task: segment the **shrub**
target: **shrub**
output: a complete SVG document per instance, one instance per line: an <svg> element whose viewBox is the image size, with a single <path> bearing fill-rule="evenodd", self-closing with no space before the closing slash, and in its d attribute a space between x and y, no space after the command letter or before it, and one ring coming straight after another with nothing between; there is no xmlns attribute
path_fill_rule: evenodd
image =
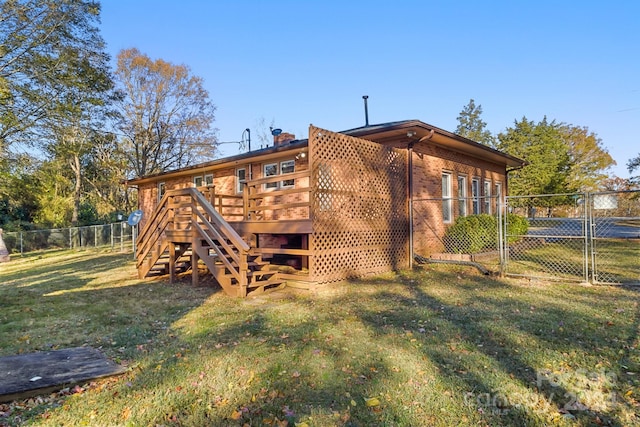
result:
<svg viewBox="0 0 640 427"><path fill-rule="evenodd" d="M520 236L523 236L527 234L529 223L526 217L525 217L511 213L507 213L507 233L510 237L508 238L508 242L512 243L519 240Z"/></svg>
<svg viewBox="0 0 640 427"><path fill-rule="evenodd" d="M458 217L453 225L449 227L443 239L444 245L447 252L454 253L463 253L468 254L480 252L486 249L496 249L498 244L497 239L497 218L491 215L485 214L480 214L461 217ZM511 235L516 235L509 238L509 243L511 243L519 238L518 236L526 235L528 228L528 223L527 219L521 216L509 213L507 216L508 226L507 234Z"/></svg>
<svg viewBox="0 0 640 427"><path fill-rule="evenodd" d="M496 247L497 235L496 220L493 216L486 214L481 214L462 217L458 217L453 225L447 231L444 237L444 244L447 252L456 253L472 253L479 252L483 249L489 247Z"/></svg>

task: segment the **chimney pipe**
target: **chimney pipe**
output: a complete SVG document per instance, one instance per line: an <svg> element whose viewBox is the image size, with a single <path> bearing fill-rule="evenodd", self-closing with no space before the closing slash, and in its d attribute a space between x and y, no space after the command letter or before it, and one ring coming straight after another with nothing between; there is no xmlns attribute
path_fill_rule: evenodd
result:
<svg viewBox="0 0 640 427"><path fill-rule="evenodd" d="M368 101L368 96L366 95L362 96L362 97L364 101L365 117L365 126L369 126L368 108L368 104L367 99Z"/></svg>

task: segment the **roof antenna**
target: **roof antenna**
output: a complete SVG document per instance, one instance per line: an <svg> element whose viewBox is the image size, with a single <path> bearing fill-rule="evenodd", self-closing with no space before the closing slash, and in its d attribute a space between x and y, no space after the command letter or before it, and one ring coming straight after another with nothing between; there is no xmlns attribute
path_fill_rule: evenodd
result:
<svg viewBox="0 0 640 427"><path fill-rule="evenodd" d="M368 96L369 95L367 95L362 96L362 97L364 101L365 117L365 126L369 126L368 107L368 102L367 104Z"/></svg>

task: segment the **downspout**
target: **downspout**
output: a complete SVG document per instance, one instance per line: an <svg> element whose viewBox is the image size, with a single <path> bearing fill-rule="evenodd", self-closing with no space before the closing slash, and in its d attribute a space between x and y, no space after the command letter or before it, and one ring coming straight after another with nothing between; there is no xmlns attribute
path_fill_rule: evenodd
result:
<svg viewBox="0 0 640 427"><path fill-rule="evenodd" d="M408 197L409 205L408 203L409 215L409 269L413 269L414 254L413 233L413 148L414 142L410 142L408 145L408 189Z"/></svg>
<svg viewBox="0 0 640 427"><path fill-rule="evenodd" d="M431 139L434 134L434 129L431 129L429 133L416 141L410 141L407 147L408 155L408 189L409 195L408 199L409 211L409 268L412 269L415 255L414 252L414 240L413 236L414 232L413 209L414 187L414 182L413 175L414 177L413 164L413 148L416 142L420 143ZM407 137L411 138L416 135L414 131L407 132Z"/></svg>

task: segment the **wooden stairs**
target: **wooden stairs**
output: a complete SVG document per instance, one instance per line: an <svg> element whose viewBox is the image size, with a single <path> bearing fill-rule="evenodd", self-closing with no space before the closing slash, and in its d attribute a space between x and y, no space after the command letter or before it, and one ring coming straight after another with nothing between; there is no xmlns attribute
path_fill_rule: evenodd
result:
<svg viewBox="0 0 640 427"><path fill-rule="evenodd" d="M167 192L139 235L136 254L138 273L141 278L160 275L169 275L172 282L177 274L191 270L193 283L197 284L201 266L205 267L228 295L240 297L276 290L287 285L281 275L257 254L253 254L250 247L220 215L196 188L186 188Z"/></svg>

